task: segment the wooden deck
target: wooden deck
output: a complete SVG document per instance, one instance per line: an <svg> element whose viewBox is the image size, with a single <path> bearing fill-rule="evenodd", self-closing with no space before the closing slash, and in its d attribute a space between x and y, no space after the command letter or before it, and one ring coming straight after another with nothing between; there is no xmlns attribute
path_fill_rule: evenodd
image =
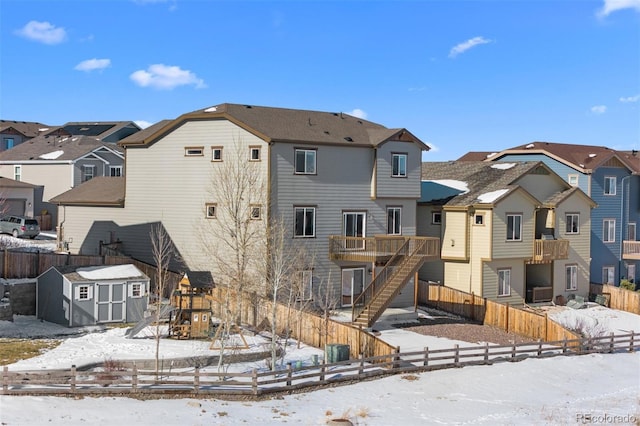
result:
<svg viewBox="0 0 640 426"><path fill-rule="evenodd" d="M426 240L425 249L421 254L427 258L436 259L440 257L440 239L432 237L413 237L381 235L382 236L366 237L362 238L358 237L334 236L330 236L329 249L329 256L331 260L370 262L380 264L385 264L404 244L407 240Z"/></svg>

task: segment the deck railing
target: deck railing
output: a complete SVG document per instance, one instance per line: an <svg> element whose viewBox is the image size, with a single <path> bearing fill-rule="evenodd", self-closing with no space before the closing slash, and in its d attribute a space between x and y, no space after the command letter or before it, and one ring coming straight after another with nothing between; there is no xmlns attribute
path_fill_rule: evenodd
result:
<svg viewBox="0 0 640 426"><path fill-rule="evenodd" d="M553 261L553 260L568 259L569 249L569 240L560 239L556 240L552 240L536 239L534 242L534 255L532 259L532 263L545 263Z"/></svg>
<svg viewBox="0 0 640 426"><path fill-rule="evenodd" d="M345 260L371 262L386 262L404 245L407 240L416 240L425 241L425 256L436 258L440 256L440 239L433 237L411 237L387 235L378 235L380 236L366 237L330 236L329 247L329 256L331 260Z"/></svg>
<svg viewBox="0 0 640 426"><path fill-rule="evenodd" d="M640 260L640 241L633 241L627 240L623 242L623 253L622 257L626 260Z"/></svg>

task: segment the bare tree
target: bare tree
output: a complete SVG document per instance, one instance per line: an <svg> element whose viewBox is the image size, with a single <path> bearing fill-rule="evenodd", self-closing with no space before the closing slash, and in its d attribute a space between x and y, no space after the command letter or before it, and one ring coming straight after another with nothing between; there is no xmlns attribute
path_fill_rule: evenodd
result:
<svg viewBox="0 0 640 426"><path fill-rule="evenodd" d="M320 310L323 320L319 332L322 341L326 344L328 343L328 338L330 334L329 325L329 319L336 309L338 304L338 299L335 294L335 290L331 283L331 272L330 270L326 282L320 285L325 284L324 292L320 287L315 292L314 302L315 306Z"/></svg>

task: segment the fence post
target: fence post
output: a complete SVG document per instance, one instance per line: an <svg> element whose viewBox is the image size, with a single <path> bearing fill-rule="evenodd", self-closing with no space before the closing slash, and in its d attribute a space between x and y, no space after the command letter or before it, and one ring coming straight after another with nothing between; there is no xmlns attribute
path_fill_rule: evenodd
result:
<svg viewBox="0 0 640 426"><path fill-rule="evenodd" d="M455 344L454 360L454 364L455 366L459 366L459 344Z"/></svg>
<svg viewBox="0 0 640 426"><path fill-rule="evenodd" d="M325 377L325 367L326 369L324 362L320 370L320 374L319 379L320 381L324 381Z"/></svg>
<svg viewBox="0 0 640 426"><path fill-rule="evenodd" d="M257 375L257 370L255 367L252 371L252 386L253 394L256 395L258 394L258 388L257 383L258 380Z"/></svg>
<svg viewBox="0 0 640 426"><path fill-rule="evenodd" d="M291 380L292 376L292 364L293 363L289 362L287 364L287 383L286 381L287 386L291 386L292 382Z"/></svg>
<svg viewBox="0 0 640 426"><path fill-rule="evenodd" d="M400 351L400 347L398 347L395 349L395 353L393 359L393 369L399 368L399 362L400 358L399 355Z"/></svg>
<svg viewBox="0 0 640 426"><path fill-rule="evenodd" d="M70 388L70 392L75 393L76 389L76 365L72 365L70 372L71 372Z"/></svg>
<svg viewBox="0 0 640 426"><path fill-rule="evenodd" d="M505 311L506 315L505 322L505 328L508 334L509 330L509 311L510 307L508 302L506 305L506 309Z"/></svg>
<svg viewBox="0 0 640 426"><path fill-rule="evenodd" d="M2 385L3 394L6 394L8 390L8 366L4 366L3 368L3 372Z"/></svg>
<svg viewBox="0 0 640 426"><path fill-rule="evenodd" d="M137 366L134 362L132 372L132 391L133 393L137 393L138 383Z"/></svg>
<svg viewBox="0 0 640 426"><path fill-rule="evenodd" d="M515 360L516 356L516 345L514 342L512 345L511 355L511 359L514 360Z"/></svg>
<svg viewBox="0 0 640 426"><path fill-rule="evenodd" d="M200 380L199 374L200 368L201 367L197 366L195 367L194 378L194 389L195 393L198 393L199 392Z"/></svg>
<svg viewBox="0 0 640 426"><path fill-rule="evenodd" d="M424 357L423 366L428 366L429 356L429 349L430 348L426 347L424 349Z"/></svg>
<svg viewBox="0 0 640 426"><path fill-rule="evenodd" d="M537 356L540 357L542 352L542 343L541 339L538 339L538 347ZM546 314L545 315L546 317Z"/></svg>
<svg viewBox="0 0 640 426"><path fill-rule="evenodd" d="M360 375L363 374L364 368L364 357L365 359L364 353L360 353L360 362L359 369L358 371Z"/></svg>
<svg viewBox="0 0 640 426"><path fill-rule="evenodd" d="M612 353L614 349L614 334L612 331L610 334L609 352L610 353Z"/></svg>
<svg viewBox="0 0 640 426"><path fill-rule="evenodd" d="M489 357L489 343L487 342L485 342L484 357L485 364L486 363L488 363Z"/></svg>
<svg viewBox="0 0 640 426"><path fill-rule="evenodd" d="M475 295L473 291L471 293L471 319L475 321L476 320L475 315Z"/></svg>
<svg viewBox="0 0 640 426"><path fill-rule="evenodd" d="M562 352L564 355L567 351L567 341L566 336L565 336L562 343Z"/></svg>
<svg viewBox="0 0 640 426"><path fill-rule="evenodd" d="M629 352L634 352L634 340L635 332L632 332L631 335L630 341Z"/></svg>

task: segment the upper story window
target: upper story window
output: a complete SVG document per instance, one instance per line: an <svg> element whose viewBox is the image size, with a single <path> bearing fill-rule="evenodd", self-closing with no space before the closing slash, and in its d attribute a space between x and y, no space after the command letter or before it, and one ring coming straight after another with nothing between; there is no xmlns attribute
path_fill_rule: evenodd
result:
<svg viewBox="0 0 640 426"><path fill-rule="evenodd" d="M15 165L14 168L14 180L19 181L21 181L21 165Z"/></svg>
<svg viewBox="0 0 640 426"><path fill-rule="evenodd" d="M507 214L507 230L506 241L522 241L522 214Z"/></svg>
<svg viewBox="0 0 640 426"><path fill-rule="evenodd" d="M484 225L484 214L478 213L477 212L474 216L474 225L478 225L479 226Z"/></svg>
<svg viewBox="0 0 640 426"><path fill-rule="evenodd" d="M112 177L121 177L122 175L123 167L121 166L109 166L109 175Z"/></svg>
<svg viewBox="0 0 640 426"><path fill-rule="evenodd" d="M260 161L261 159L261 147L257 146L251 146L250 149L250 155L249 160L252 161Z"/></svg>
<svg viewBox="0 0 640 426"><path fill-rule="evenodd" d="M82 182L85 182L95 177L95 166L93 165L83 165L82 168Z"/></svg>
<svg viewBox="0 0 640 426"><path fill-rule="evenodd" d="M295 149L295 174L316 174L316 149Z"/></svg>
<svg viewBox="0 0 640 426"><path fill-rule="evenodd" d="M632 241L636 241L636 222L629 222L627 226L627 240Z"/></svg>
<svg viewBox="0 0 640 426"><path fill-rule="evenodd" d="M315 207L295 207L294 210L295 217L294 230L294 237L315 237Z"/></svg>
<svg viewBox="0 0 640 426"><path fill-rule="evenodd" d="M615 234L616 220L614 219L604 219L603 222L603 242L615 242Z"/></svg>
<svg viewBox="0 0 640 426"><path fill-rule="evenodd" d="M14 139L12 138L5 138L5 149L10 149L14 147Z"/></svg>
<svg viewBox="0 0 640 426"><path fill-rule="evenodd" d="M218 146L216 147L211 147L212 155L211 161L222 161L222 157L223 147Z"/></svg>
<svg viewBox="0 0 640 426"><path fill-rule="evenodd" d="M432 224L441 224L442 222L442 212L440 211L435 211L433 212L432 213Z"/></svg>
<svg viewBox="0 0 640 426"><path fill-rule="evenodd" d="M579 182L579 175L577 174L569 174L567 180L568 183L572 186L578 186Z"/></svg>
<svg viewBox="0 0 640 426"><path fill-rule="evenodd" d="M387 207L387 235L401 235L401 207Z"/></svg>
<svg viewBox="0 0 640 426"><path fill-rule="evenodd" d="M394 153L396 154L392 154L392 177L407 177L407 154Z"/></svg>
<svg viewBox="0 0 640 426"><path fill-rule="evenodd" d="M566 216L566 227L565 232L568 234L578 234L579 232L579 214L575 213L567 213Z"/></svg>
<svg viewBox="0 0 640 426"><path fill-rule="evenodd" d="M616 195L616 177L614 176L605 176L604 181L604 194L607 195Z"/></svg>
<svg viewBox="0 0 640 426"><path fill-rule="evenodd" d="M205 206L205 210L206 218L211 219L216 218L217 212L217 204L213 203L206 203Z"/></svg>
<svg viewBox="0 0 640 426"><path fill-rule="evenodd" d="M203 156L204 154L204 147L186 147L185 150L185 156Z"/></svg>
<svg viewBox="0 0 640 426"><path fill-rule="evenodd" d="M257 220L261 219L261 206L256 205L252 205L251 207L250 214L250 218L253 220Z"/></svg>

